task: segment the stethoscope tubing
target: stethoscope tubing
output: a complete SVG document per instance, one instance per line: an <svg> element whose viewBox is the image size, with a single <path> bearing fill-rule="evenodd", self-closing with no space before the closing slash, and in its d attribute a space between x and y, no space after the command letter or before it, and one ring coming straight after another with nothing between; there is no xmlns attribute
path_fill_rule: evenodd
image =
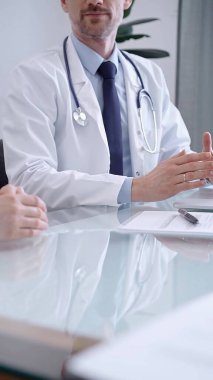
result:
<svg viewBox="0 0 213 380"><path fill-rule="evenodd" d="M137 108L140 109L140 93L141 91L145 91L144 84L140 73L136 65L135 64L130 58L124 51L121 51L122 54L126 59L134 68L138 77L139 80L141 84L141 89L138 93L137 98Z"/></svg>
<svg viewBox="0 0 213 380"><path fill-rule="evenodd" d="M75 104L76 104L76 108L78 109L80 108L80 104L73 85L73 81L72 81L70 69L68 61L67 50L67 46L68 36L64 39L63 44L63 52L64 58L66 69L70 90L74 98Z"/></svg>

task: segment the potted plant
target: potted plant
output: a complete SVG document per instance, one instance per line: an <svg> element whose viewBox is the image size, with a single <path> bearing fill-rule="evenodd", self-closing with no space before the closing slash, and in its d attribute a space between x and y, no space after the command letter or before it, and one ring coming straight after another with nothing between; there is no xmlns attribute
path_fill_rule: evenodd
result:
<svg viewBox="0 0 213 380"><path fill-rule="evenodd" d="M119 43L132 39L139 39L143 38L150 37L149 35L145 34L138 34L134 33L134 31L133 27L136 25L142 24L158 20L158 18L147 18L143 19L140 19L124 23L118 28L117 36L116 37L116 41ZM169 53L166 51L158 49L125 49L125 51L141 56L145 58L157 58L168 57ZM124 12L124 18L128 17L134 4L135 0L133 0L131 5L129 9Z"/></svg>

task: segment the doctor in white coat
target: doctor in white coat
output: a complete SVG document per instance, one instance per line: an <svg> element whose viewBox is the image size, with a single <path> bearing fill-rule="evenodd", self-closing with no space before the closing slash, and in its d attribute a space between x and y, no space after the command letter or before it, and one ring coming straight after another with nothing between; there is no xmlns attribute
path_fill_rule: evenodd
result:
<svg viewBox="0 0 213 380"><path fill-rule="evenodd" d="M66 52L74 90L81 108L86 115L87 121L85 126L79 125L73 117L73 112L76 108L76 102L69 86L62 43L59 48L53 48L19 65L11 75L11 81L4 101L2 118L5 158L7 174L10 182L24 187L26 191L35 193L43 199L49 209L67 208L79 205L113 205L134 201L156 201L168 198L182 191L199 187L205 184L204 178L213 178L213 162L211 158L211 136L208 132L203 135L203 153L190 153L190 138L181 116L170 100L163 74L157 65L150 61L136 56L129 56L135 64L143 79L145 89L151 95L156 114L157 140L152 142L154 133L154 125L150 115L150 110L145 107L143 117L145 134L151 145L157 144L154 154L147 150L136 102L141 85L134 67L120 52L115 43L115 39L118 27L122 21L123 11L131 5L131 0L61 0L62 9L70 16L73 34L68 38ZM121 106L121 114L124 155L124 175L116 175L109 173L110 165L110 153L102 116L103 100L101 89L102 80L94 67L105 60L113 60L117 65L116 85Z"/></svg>

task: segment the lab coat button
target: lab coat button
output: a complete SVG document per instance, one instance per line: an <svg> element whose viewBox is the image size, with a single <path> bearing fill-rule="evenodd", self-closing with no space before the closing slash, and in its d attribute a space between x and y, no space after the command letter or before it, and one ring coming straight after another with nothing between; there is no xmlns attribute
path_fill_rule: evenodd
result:
<svg viewBox="0 0 213 380"><path fill-rule="evenodd" d="M141 135L142 131L141 133L141 130L138 130L137 133L139 135Z"/></svg>

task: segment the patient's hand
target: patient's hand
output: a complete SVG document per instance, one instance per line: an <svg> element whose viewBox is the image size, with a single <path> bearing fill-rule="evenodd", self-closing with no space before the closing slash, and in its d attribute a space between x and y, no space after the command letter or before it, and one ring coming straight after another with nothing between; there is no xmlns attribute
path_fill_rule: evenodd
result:
<svg viewBox="0 0 213 380"><path fill-rule="evenodd" d="M44 230L48 227L48 221L46 213L46 207L43 201L39 197L32 195L27 195L21 187L16 187L11 185L7 185L0 190L0 240L16 239L20 238L37 236Z"/></svg>

